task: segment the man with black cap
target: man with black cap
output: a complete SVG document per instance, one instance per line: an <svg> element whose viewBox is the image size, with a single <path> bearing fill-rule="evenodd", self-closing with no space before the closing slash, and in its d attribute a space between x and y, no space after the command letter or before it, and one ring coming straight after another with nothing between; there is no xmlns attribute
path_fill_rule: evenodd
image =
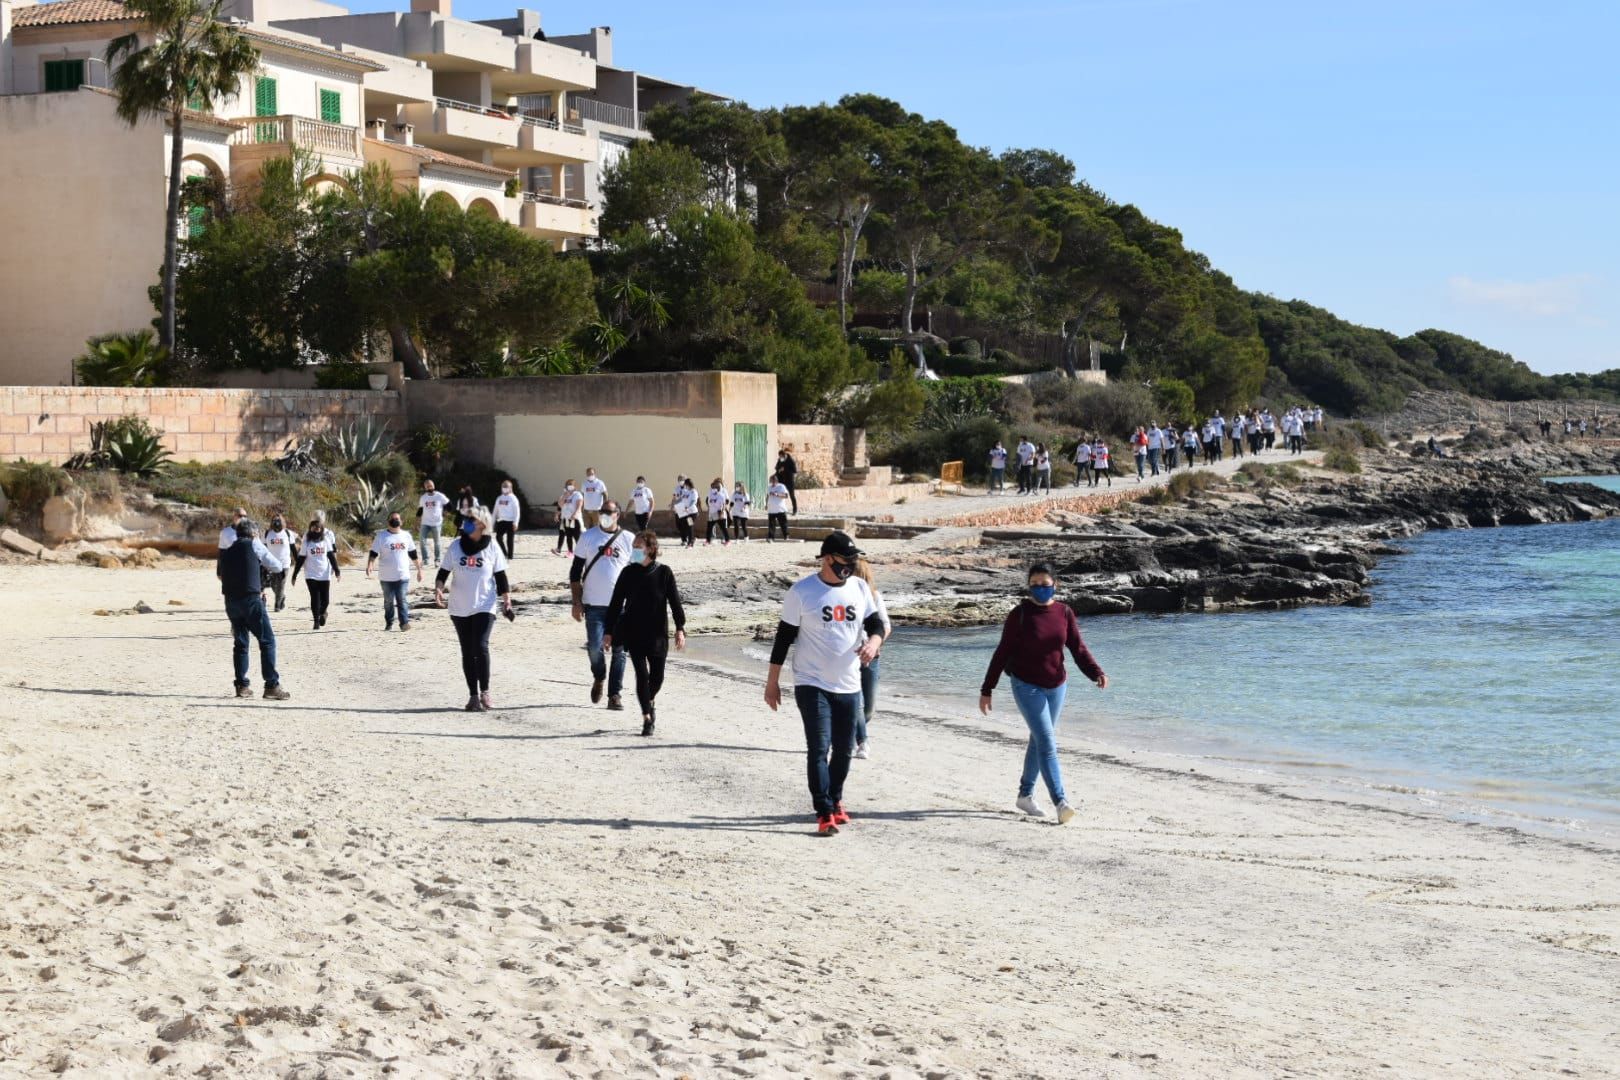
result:
<svg viewBox="0 0 1620 1080"><path fill-rule="evenodd" d="M257 527L251 519L243 517L234 524L235 539L230 547L219 554L219 572L226 609L232 627L235 691L238 698L252 697L247 646L250 635L259 641L261 671L265 684L264 699L287 700L290 695L281 687L276 665L276 642L262 598L263 581L260 570L276 573L285 569L279 561L257 538Z"/></svg>
<svg viewBox="0 0 1620 1080"><path fill-rule="evenodd" d="M819 572L797 582L788 592L774 642L764 694L765 703L775 712L781 702L780 673L790 647L794 649L795 700L801 714L807 745L807 776L820 835L834 835L851 821L842 804L843 787L849 771L857 717L862 707L860 667L877 656L884 639L885 625L876 600L868 585L854 573L861 552L847 534L833 531L821 543ZM863 645L862 630L868 635Z"/></svg>

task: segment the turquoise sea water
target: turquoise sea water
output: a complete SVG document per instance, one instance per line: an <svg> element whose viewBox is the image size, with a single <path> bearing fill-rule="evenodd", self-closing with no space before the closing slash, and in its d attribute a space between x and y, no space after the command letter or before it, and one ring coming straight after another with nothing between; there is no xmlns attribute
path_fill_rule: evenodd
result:
<svg viewBox="0 0 1620 1080"><path fill-rule="evenodd" d="M1113 682L1100 693L1073 674L1065 724L1138 748L1185 749L1267 766L1345 769L1379 783L1459 796L1477 803L1570 820L1620 815L1620 519L1569 525L1435 532L1401 543L1409 553L1384 560L1376 572L1372 606L1245 614L1108 617L1083 622L1086 639ZM884 690L964 710L970 708L999 629L902 630L884 651ZM1005 723L1019 722L1005 693L997 703ZM1620 491L1620 478L1595 481Z"/></svg>

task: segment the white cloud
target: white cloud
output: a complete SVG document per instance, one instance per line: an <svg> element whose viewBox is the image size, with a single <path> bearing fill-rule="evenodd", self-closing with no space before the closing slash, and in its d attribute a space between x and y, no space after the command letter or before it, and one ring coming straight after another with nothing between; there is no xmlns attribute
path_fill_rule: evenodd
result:
<svg viewBox="0 0 1620 1080"><path fill-rule="evenodd" d="M1494 308L1517 315L1535 318L1561 318L1577 314L1585 303L1586 294L1595 279L1589 274L1574 274L1534 281L1483 281L1464 275L1452 276L1447 282L1452 298L1461 303Z"/></svg>

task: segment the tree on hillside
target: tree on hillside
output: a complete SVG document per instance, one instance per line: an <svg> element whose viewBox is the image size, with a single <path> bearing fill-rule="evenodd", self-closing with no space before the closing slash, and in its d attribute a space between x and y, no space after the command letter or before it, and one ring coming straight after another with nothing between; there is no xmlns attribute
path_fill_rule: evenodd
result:
<svg viewBox="0 0 1620 1080"><path fill-rule="evenodd" d="M708 184L703 165L691 151L679 145L657 141L637 143L606 170L601 186L603 201L598 223L603 236L618 236L637 224L656 230L665 229L675 214L690 204L711 204L715 201Z"/></svg>
<svg viewBox="0 0 1620 1080"><path fill-rule="evenodd" d="M143 20L154 41L143 46L139 32L116 37L105 50L119 117L132 126L148 115L167 119L172 134L170 150L161 287L160 347L173 350L176 337L176 285L178 240L184 147L184 116L188 107L211 109L214 102L237 93L242 78L258 68L258 52L237 28L222 19L224 0L124 0L129 15Z"/></svg>
<svg viewBox="0 0 1620 1080"><path fill-rule="evenodd" d="M648 127L655 141L686 149L701 165L710 193L719 204L743 211L751 210L751 189L760 170L776 163L786 153L779 136L768 130L763 116L744 104L695 97L682 105L657 108L648 116Z"/></svg>

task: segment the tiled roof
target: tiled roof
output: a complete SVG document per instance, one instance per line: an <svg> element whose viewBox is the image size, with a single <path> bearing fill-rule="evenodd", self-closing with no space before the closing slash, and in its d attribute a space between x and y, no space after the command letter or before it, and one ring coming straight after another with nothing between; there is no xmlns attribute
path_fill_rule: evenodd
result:
<svg viewBox="0 0 1620 1080"><path fill-rule="evenodd" d="M345 64L366 71L387 71L385 66L359 56L343 52L318 42L302 40L264 31L252 26L240 26L240 31L249 39L273 46L322 57L329 60L339 60ZM84 2L110 2L110 0L84 0ZM65 2L79 2L79 0L65 0Z"/></svg>
<svg viewBox="0 0 1620 1080"><path fill-rule="evenodd" d="M121 21L134 17L127 10L121 0L59 0L55 2L14 9L12 22L15 28Z"/></svg>
<svg viewBox="0 0 1620 1080"><path fill-rule="evenodd" d="M420 145L406 145L402 143L368 138L367 142L384 146L402 152L431 164L435 164L504 177L515 176L515 170L490 166Z"/></svg>

